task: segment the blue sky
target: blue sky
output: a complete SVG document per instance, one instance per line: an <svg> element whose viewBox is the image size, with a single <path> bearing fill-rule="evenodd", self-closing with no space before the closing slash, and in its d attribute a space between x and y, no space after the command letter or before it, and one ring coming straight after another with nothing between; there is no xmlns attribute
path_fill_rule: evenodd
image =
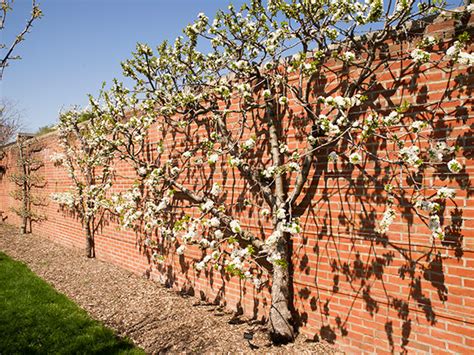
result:
<svg viewBox="0 0 474 355"><path fill-rule="evenodd" d="M244 0L42 0L40 4L44 14L43 18L36 22L32 31L17 49L16 53L22 56L22 60L13 62L5 71L3 80L0 84L0 95L15 101L22 112L25 131L34 132L40 127L57 122L59 110L75 105L87 105L87 93L96 95L103 81L110 83L113 78L121 76L120 62L128 58L135 47L136 42L145 42L154 47L165 39L174 40L185 26L194 20L199 12L205 12L211 19L218 8L225 8L231 2L237 5L243 4ZM9 16L1 41L8 43L23 27L31 9L31 0L15 0L14 10ZM461 4L462 0L450 1Z"/></svg>
<svg viewBox="0 0 474 355"><path fill-rule="evenodd" d="M0 84L1 95L16 102L23 115L24 130L33 132L39 127L57 122L59 110L75 104L83 105L87 104L86 95L90 93L96 95L103 81L109 82L115 77L121 78L120 62L130 57L130 53L134 50L136 42L145 42L154 47L165 39L174 40L185 26L194 20L199 12L205 12L211 19L218 8L227 7L231 0L70 0L44 0L39 3L44 14L43 18L36 22L32 31L17 49L16 54L21 56L23 60L13 62L5 71L3 80ZM2 41L8 41L22 29L30 11L31 0L16 0L2 36ZM235 1L231 2L237 5L244 1Z"/></svg>

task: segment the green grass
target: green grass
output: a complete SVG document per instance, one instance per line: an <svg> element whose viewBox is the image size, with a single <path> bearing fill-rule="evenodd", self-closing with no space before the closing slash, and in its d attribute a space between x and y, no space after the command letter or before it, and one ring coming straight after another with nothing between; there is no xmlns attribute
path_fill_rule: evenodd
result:
<svg viewBox="0 0 474 355"><path fill-rule="evenodd" d="M0 252L0 354L42 354L46 353L65 354L92 354L96 353L105 354L143 354L143 351L137 348L128 340L117 337L114 332L89 317L86 312L34 274L22 263L13 260L4 254Z"/></svg>

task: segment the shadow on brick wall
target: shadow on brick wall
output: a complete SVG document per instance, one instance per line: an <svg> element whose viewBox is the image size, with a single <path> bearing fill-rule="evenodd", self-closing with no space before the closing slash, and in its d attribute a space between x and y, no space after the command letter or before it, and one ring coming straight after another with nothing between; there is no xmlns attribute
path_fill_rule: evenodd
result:
<svg viewBox="0 0 474 355"><path fill-rule="evenodd" d="M339 147L329 147L326 151L318 156L316 173L312 177L311 187L298 206L298 212L308 225L316 225L317 232L314 236L303 236L302 245L295 246L298 259L293 266L293 276L303 274L313 277L313 284L299 283L295 295L295 303L302 306L297 309L300 326L320 327L313 337L314 341L325 340L333 344L340 338L359 338L358 348L368 339L369 352L377 342L380 349L407 351L414 336L412 331L415 323L422 324L426 333L430 334L429 328L447 320L468 327L463 318L468 316L449 312L450 295L445 264L447 260L456 260L462 267L463 249L463 206L456 200L448 206L440 201L442 214L449 208L444 225L445 238L432 244L426 222L413 207L414 196L413 184L455 187L461 196L469 199L473 193L470 176L465 169L456 175L451 174L444 163L434 169L422 168L411 182L403 172L396 174L378 162L369 159L355 166L345 161L334 164L326 159L330 152ZM472 163L473 151L472 121L468 120L474 102L471 97L473 87L472 70L457 76L445 69L430 68L423 71L411 65L402 70L401 74L391 73L395 79L390 85L377 84L368 102L386 101L387 106L370 107L386 114L399 102L406 100L413 103L406 114L421 117L431 124L433 138L456 145L466 160ZM383 188L394 176L405 189L395 192L398 222L395 230L382 235L375 232L380 213L380 206L384 203ZM457 85L446 87L441 96L442 103L438 106L433 103L427 77L432 69L441 70L447 78L445 82L454 81ZM382 143L374 141L370 150L374 154L389 148ZM319 271L332 275L332 285L319 275ZM443 105L450 101L460 102L454 107ZM455 308L463 306L454 301ZM421 313L423 320L418 319Z"/></svg>

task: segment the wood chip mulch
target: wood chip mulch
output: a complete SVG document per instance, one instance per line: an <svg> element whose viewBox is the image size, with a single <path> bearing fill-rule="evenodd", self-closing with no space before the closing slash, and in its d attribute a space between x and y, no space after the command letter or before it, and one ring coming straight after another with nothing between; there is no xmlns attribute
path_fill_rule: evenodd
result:
<svg viewBox="0 0 474 355"><path fill-rule="evenodd" d="M294 343L282 346L271 346L264 324L244 319L235 322L232 313L215 305L203 304L192 297L185 297L155 282L142 278L116 266L94 259L87 259L80 250L72 250L35 235L20 235L12 226L0 225L0 250L17 260L24 262L30 269L60 292L66 295L84 309L93 317L113 329L121 336L126 336L148 353L185 352L228 353L233 352L280 354L292 353L297 354L336 354L339 350L326 342L310 342L301 334ZM253 332L252 347L244 337L245 332Z"/></svg>

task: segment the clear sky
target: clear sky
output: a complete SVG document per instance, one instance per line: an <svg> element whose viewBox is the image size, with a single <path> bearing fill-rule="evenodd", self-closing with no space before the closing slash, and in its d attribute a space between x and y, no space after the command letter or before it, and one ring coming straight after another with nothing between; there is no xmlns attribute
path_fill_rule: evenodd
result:
<svg viewBox="0 0 474 355"><path fill-rule="evenodd" d="M37 128L57 122L59 110L75 104L84 105L88 102L86 96L89 93L96 95L103 81L110 83L114 77L121 77L120 61L129 58L137 42L145 42L154 47L165 39L174 40L185 26L194 20L200 11L212 18L218 8L225 8L232 1L228 0L42 0L39 4L45 16L36 22L32 31L17 49L16 53L23 58L19 61L13 61L5 71L3 80L0 84L1 95L16 102L23 115L24 131L34 132ZM31 8L31 0L15 0L14 9L9 15L2 38L3 42L7 42L22 30ZM232 4L239 5L244 1L233 0Z"/></svg>
<svg viewBox="0 0 474 355"><path fill-rule="evenodd" d="M36 22L32 31L17 49L16 53L22 56L22 60L13 62L5 71L3 82L0 82L0 95L15 101L22 112L25 131L34 132L37 128L57 122L59 110L75 105L86 105L88 92L96 96L103 81L110 83L113 78L121 76L120 62L128 58L135 47L136 42L145 42L154 47L165 39L172 41L178 36L186 25L194 20L200 11L212 18L218 8L226 8L231 0L38 0L45 16ZM14 9L7 20L6 29L1 34L3 42L9 43L12 38L22 30L31 8L31 0L15 0ZM241 5L244 0L233 0L234 5ZM451 0L450 3L462 4L462 0Z"/></svg>

